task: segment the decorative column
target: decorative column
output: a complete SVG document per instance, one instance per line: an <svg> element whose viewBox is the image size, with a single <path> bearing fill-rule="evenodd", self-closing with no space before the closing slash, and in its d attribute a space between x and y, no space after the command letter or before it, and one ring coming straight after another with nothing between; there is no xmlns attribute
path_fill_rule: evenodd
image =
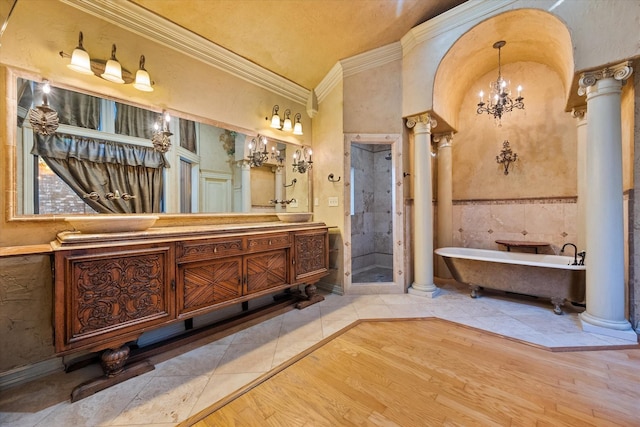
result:
<svg viewBox="0 0 640 427"><path fill-rule="evenodd" d="M587 251L586 290L586 310L580 316L583 330L637 342L637 335L625 317L624 244L622 164L621 102L622 81L632 74L631 62L625 62L618 65L582 74L579 83L579 95L586 94L588 111L586 163L587 167L586 195L586 247Z"/></svg>
<svg viewBox="0 0 640 427"><path fill-rule="evenodd" d="M453 233L452 214L452 146L453 133L433 135L433 140L437 145L437 247L447 247L452 246L452 235ZM443 278L452 278L449 271L441 257L436 257L436 272L438 277Z"/></svg>
<svg viewBox="0 0 640 427"><path fill-rule="evenodd" d="M577 231L576 244L579 251L586 250L586 232L587 234L586 221L587 173L586 155L587 147L587 113L586 106L573 109L572 113L573 117L577 119L576 129L577 133L577 222Z"/></svg>
<svg viewBox="0 0 640 427"><path fill-rule="evenodd" d="M287 198L282 194L284 193L283 168L282 166L277 166L273 168L275 175L275 200L284 200ZM284 211L283 205L279 203L275 203L275 211L280 212Z"/></svg>
<svg viewBox="0 0 640 427"><path fill-rule="evenodd" d="M239 162L241 169L241 208L243 213L251 212L251 170L250 163L246 160Z"/></svg>
<svg viewBox="0 0 640 427"><path fill-rule="evenodd" d="M433 250L433 221L431 155L430 145L431 137L431 128L436 126L437 122L427 114L408 118L406 127L413 128L414 136L414 252L414 282L408 290L412 294L428 297L435 297L441 290L434 285L433 261L434 257Z"/></svg>

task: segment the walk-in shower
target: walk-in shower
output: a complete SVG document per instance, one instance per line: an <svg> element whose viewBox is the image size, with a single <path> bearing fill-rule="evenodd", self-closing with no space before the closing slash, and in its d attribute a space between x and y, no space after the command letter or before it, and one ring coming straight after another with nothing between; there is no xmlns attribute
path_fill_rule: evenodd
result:
<svg viewBox="0 0 640 427"><path fill-rule="evenodd" d="M351 187L352 191L351 208L351 253L352 283L393 282L393 256L392 177L391 146L387 144L373 144L351 143Z"/></svg>

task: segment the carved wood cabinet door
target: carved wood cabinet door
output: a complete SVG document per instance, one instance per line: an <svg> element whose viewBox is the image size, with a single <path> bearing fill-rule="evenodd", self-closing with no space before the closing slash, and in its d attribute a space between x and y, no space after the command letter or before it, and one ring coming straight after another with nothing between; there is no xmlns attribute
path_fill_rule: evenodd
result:
<svg viewBox="0 0 640 427"><path fill-rule="evenodd" d="M55 302L55 340L57 352L90 346L116 338L122 343L139 336L141 328L163 323L175 317L174 301L172 286L174 282L172 262L173 245L132 246L126 250L105 248L56 253Z"/></svg>
<svg viewBox="0 0 640 427"><path fill-rule="evenodd" d="M294 244L292 260L293 282L298 283L307 280L313 280L313 276L324 275L328 270L329 261L328 250L328 233L326 229L324 230L316 230L304 232L298 232L294 234Z"/></svg>

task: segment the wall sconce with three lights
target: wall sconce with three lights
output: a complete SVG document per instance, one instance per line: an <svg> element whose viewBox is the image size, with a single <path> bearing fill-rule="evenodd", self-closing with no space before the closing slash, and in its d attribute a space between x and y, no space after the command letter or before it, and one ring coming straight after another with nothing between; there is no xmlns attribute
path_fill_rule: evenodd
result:
<svg viewBox="0 0 640 427"><path fill-rule="evenodd" d="M59 53L62 58L71 58L67 67L79 73L89 75L95 75L104 79L115 83L124 84L132 83L135 88L142 91L149 92L153 91L152 82L148 73L145 68L145 59L144 55L140 55L139 68L134 76L127 70L123 68L116 58L116 45L112 44L111 57L106 61L102 60L92 59L89 54L84 48L83 43L83 33L79 31L79 38L78 45L70 55L61 51Z"/></svg>
<svg viewBox="0 0 640 427"><path fill-rule="evenodd" d="M272 128L281 130L287 132L293 132L294 135L303 135L301 120L301 114L297 112L294 116L294 122L292 122L291 117L291 110L287 108L284 112L284 118L282 119L279 115L279 105L274 105L272 109L272 113L270 121L270 127ZM267 117L264 119L269 120L269 118Z"/></svg>

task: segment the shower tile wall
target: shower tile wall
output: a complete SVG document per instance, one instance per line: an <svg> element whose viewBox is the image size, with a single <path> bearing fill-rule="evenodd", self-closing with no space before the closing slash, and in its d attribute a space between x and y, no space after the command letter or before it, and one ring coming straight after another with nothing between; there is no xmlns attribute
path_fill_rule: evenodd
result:
<svg viewBox="0 0 640 427"><path fill-rule="evenodd" d="M352 271L356 272L375 266L380 266L392 268L392 227L391 204L391 161L386 159L390 150L390 146L360 145L353 144L351 151L351 165L354 169L354 213L351 218L352 266Z"/></svg>

